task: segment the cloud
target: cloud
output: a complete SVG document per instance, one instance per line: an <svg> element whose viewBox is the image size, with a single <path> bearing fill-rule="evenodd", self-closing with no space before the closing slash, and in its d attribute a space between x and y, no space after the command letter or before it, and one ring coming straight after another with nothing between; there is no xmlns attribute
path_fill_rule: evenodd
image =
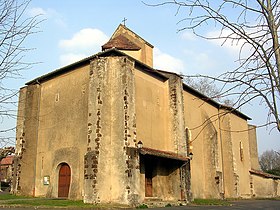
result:
<svg viewBox="0 0 280 210"><path fill-rule="evenodd" d="M196 41L197 39L197 37L195 36L196 35L188 31L184 31L186 32L182 33L181 38L182 36L183 40L190 41Z"/></svg>
<svg viewBox="0 0 280 210"><path fill-rule="evenodd" d="M72 38L68 39L60 40L59 42L59 46L63 53L60 57L60 63L63 65L70 64L68 63L74 62L86 57L94 54L100 51L102 45L106 43L109 39L105 33L98 29L90 28L86 28L79 31L72 36Z"/></svg>
<svg viewBox="0 0 280 210"><path fill-rule="evenodd" d="M67 40L61 40L59 43L59 47L64 49L67 50L75 50L77 49L82 50L95 49L98 47L99 47L107 41L108 41L108 38L101 30L97 29L89 28L85 28L74 34L72 38Z"/></svg>
<svg viewBox="0 0 280 210"><path fill-rule="evenodd" d="M37 7L33 7L35 8L32 8L28 10L28 14L33 17L35 16L42 15L47 15L47 11L44 10L44 9Z"/></svg>
<svg viewBox="0 0 280 210"><path fill-rule="evenodd" d="M206 34L207 38L208 37L214 38L221 37L223 38L213 39L208 40L215 45L221 46L229 52L237 56L242 46L244 45L245 41L243 40L236 40L228 39L228 41L225 37L237 38L237 36L231 33L233 32L229 31L231 30L226 29L222 30L222 32L219 30L211 31ZM244 48L245 51L248 49Z"/></svg>
<svg viewBox="0 0 280 210"><path fill-rule="evenodd" d="M186 67L185 72L188 74L213 74L213 72L217 72L219 69L219 67L220 63L219 63L212 57L210 52L204 51L200 51L185 49L184 52L184 54L186 58L185 63L186 63Z"/></svg>
<svg viewBox="0 0 280 210"><path fill-rule="evenodd" d="M72 63L76 62L82 59L88 57L84 54L72 53L67 53L60 56L60 62L63 66L68 65Z"/></svg>
<svg viewBox="0 0 280 210"><path fill-rule="evenodd" d="M49 9L44 9L40 7L33 7L28 10L27 14L32 17L41 15L42 16L48 20L54 22L57 26L65 28L67 25L62 15L57 12L56 10L48 8Z"/></svg>
<svg viewBox="0 0 280 210"><path fill-rule="evenodd" d="M158 69L169 71L173 72L178 73L182 72L184 69L184 65L183 61L172 56L168 54L161 52L158 48L154 48L154 67Z"/></svg>

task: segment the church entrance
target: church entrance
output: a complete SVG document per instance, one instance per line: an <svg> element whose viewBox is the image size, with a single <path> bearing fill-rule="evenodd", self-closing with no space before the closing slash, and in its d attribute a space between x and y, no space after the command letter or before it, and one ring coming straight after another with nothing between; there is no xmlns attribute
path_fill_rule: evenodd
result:
<svg viewBox="0 0 280 210"><path fill-rule="evenodd" d="M140 156L140 168L141 180L140 182L143 195L147 201L152 200L172 200L176 201L181 200L185 200L186 187L186 183L185 179L186 175L186 171L182 171L182 168L184 168L185 164L189 159L185 156L176 154L172 152L166 151L157 150L149 148L142 148L139 150Z"/></svg>
<svg viewBox="0 0 280 210"><path fill-rule="evenodd" d="M150 160L150 164L146 159L145 164L145 197L152 197L153 195L153 183L152 185L153 172L151 162Z"/></svg>
<svg viewBox="0 0 280 210"><path fill-rule="evenodd" d="M71 170L68 164L64 163L62 163L60 168L59 171L58 188L58 197L62 197L67 198L69 193L70 184L71 178Z"/></svg>

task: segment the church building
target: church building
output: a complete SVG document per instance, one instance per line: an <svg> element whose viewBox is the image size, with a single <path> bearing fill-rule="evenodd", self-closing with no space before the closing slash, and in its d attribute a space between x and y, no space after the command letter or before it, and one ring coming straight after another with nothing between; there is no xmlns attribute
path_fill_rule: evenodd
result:
<svg viewBox="0 0 280 210"><path fill-rule="evenodd" d="M40 197L79 199L87 203L116 203L134 206L150 200L167 201L189 201L193 198L246 198L260 196L274 197L280 194L277 177L268 177L259 169L255 127L248 124L249 117L235 109L218 103L183 83L181 76L173 72L153 68L153 46L121 23L108 42L103 44L101 52L46 74L26 83L20 90L16 138L16 156L14 160L14 171L11 191L18 194Z"/></svg>

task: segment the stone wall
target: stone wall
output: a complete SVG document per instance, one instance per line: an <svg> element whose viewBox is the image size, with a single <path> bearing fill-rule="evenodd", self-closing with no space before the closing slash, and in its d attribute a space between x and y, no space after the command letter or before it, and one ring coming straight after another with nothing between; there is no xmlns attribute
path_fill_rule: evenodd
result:
<svg viewBox="0 0 280 210"><path fill-rule="evenodd" d="M280 195L280 180L278 179L268 178L264 178L264 177L252 174L251 173L252 187L253 185L252 193L252 197L265 198L279 197Z"/></svg>
<svg viewBox="0 0 280 210"><path fill-rule="evenodd" d="M14 168L14 173L12 191L15 193L25 195L35 195L35 182L36 164L37 152L38 130L39 119L40 93L40 85L30 85L20 90L20 93L18 109L17 127L16 142L16 156Z"/></svg>
<svg viewBox="0 0 280 210"><path fill-rule="evenodd" d="M137 155L130 147L135 148L136 144L136 129L134 91L134 63L126 57L107 57L93 60L91 64L89 88L88 133L88 151L85 157L85 171L84 175L85 185L85 192L84 201L87 203L114 203L133 204L138 202L139 192L139 163Z"/></svg>
<svg viewBox="0 0 280 210"><path fill-rule="evenodd" d="M184 106L184 100L183 93L182 80L179 76L170 74L169 76L168 74L169 80L168 79L169 89L169 109L168 111L170 115L170 126L169 131L170 135L170 139L173 143L174 151L179 154L182 155L187 155L187 149L186 134L185 129Z"/></svg>

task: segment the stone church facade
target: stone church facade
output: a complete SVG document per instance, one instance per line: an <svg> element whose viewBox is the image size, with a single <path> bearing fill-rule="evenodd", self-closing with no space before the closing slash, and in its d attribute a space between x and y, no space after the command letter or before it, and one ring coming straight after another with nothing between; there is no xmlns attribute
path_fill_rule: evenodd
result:
<svg viewBox="0 0 280 210"><path fill-rule="evenodd" d="M261 195L259 188L265 179L274 191L267 196L278 196L278 177L267 177L259 171L255 127L248 124L249 117L238 111L218 103L195 90L182 82L182 78L177 74L153 68L153 46L123 25L119 25L109 41L102 46L102 52L46 74L27 83L20 91L18 111L16 153L12 191L18 194L48 197L65 197L71 199L82 199L87 203L116 203L136 205L150 199L166 201L185 201L193 198L208 198L251 197Z"/></svg>

